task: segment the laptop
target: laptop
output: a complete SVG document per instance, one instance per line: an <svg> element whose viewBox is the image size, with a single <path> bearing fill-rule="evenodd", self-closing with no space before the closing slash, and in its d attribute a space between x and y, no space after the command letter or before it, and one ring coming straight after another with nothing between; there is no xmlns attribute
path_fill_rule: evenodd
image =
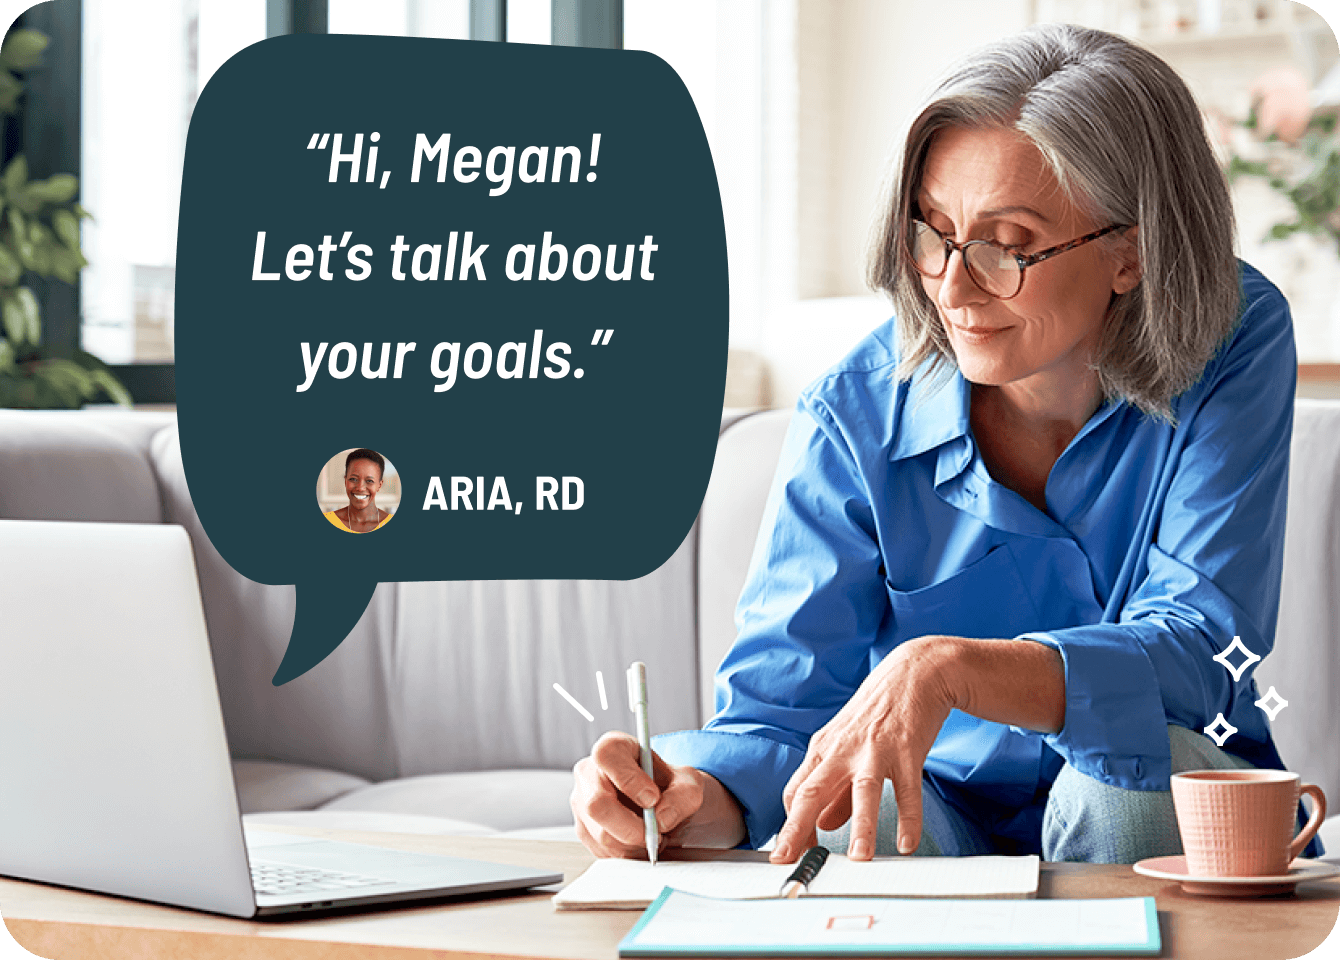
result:
<svg viewBox="0 0 1340 960"><path fill-rule="evenodd" d="M0 607L5 611L0 642L0 874L238 917L265 916L513 890L562 881L559 873L243 829L189 536L181 526L0 520Z"/></svg>

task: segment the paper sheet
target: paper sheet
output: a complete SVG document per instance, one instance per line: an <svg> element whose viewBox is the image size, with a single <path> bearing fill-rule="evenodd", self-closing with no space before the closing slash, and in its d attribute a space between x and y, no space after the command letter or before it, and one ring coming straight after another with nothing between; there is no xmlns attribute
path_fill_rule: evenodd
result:
<svg viewBox="0 0 1340 960"><path fill-rule="evenodd" d="M912 858L892 857L858 863L836 854L829 857L805 896L991 897L1002 898L1035 896L1038 884L1039 862L1037 856L1015 857ZM795 865L732 861L662 861L654 866L646 861L605 859L598 861L554 898L558 909L624 908L639 909L649 904L667 886L701 896L740 899L775 898Z"/></svg>

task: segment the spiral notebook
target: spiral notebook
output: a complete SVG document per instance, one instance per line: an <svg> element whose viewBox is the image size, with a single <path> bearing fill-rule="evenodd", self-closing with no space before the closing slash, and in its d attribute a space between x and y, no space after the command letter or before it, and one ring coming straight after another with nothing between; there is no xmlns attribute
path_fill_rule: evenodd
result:
<svg viewBox="0 0 1340 960"><path fill-rule="evenodd" d="M1007 899L1036 897L1039 878L1038 856L941 857L937 858L889 857L857 862L836 854L830 856L801 897L947 897ZM553 898L556 909L643 909L667 887L707 897L742 899L776 898L795 865L739 860L662 861L654 865L641 860L601 859Z"/></svg>

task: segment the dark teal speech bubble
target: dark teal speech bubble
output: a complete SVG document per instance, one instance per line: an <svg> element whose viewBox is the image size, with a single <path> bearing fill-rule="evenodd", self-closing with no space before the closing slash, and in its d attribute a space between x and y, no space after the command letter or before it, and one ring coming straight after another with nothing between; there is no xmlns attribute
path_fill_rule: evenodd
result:
<svg viewBox="0 0 1340 960"><path fill-rule="evenodd" d="M245 49L218 70L196 104L185 149L176 274L176 371L181 450L193 502L212 543L234 569L258 583L297 584L298 607L290 644L273 682L283 684L323 660L354 627L379 581L541 578L628 579L650 573L670 556L690 529L709 479L723 395L728 333L727 260L720 199L704 130L684 85L666 63L647 53L457 41L328 35L276 37ZM344 532L321 515L313 482L333 454L368 447L394 462L404 494L393 521L369 534Z"/></svg>

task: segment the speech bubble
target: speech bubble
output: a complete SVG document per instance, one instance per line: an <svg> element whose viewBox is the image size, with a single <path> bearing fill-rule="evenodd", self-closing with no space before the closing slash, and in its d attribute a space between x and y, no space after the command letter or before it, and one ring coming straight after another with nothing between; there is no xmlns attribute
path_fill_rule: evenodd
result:
<svg viewBox="0 0 1340 960"><path fill-rule="evenodd" d="M298 604L292 636L273 683L283 685L326 658L355 626L379 581L545 578L630 579L650 573L674 552L692 525L710 475L723 396L728 334L727 260L720 199L706 137L688 92L665 62L641 52L405 38L328 35L275 37L241 51L216 72L196 104L185 151L176 272L176 373L181 451L193 502L211 542L235 570L258 583L296 584ZM393 521L371 533L351 534L321 515L312 482L333 454L368 447L394 462L403 494Z"/></svg>

